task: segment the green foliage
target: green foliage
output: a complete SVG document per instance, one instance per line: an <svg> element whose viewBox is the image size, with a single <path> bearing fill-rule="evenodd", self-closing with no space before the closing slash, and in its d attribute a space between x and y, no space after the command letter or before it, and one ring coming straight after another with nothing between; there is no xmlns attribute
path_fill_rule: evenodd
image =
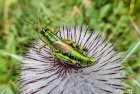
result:
<svg viewBox="0 0 140 94"><path fill-rule="evenodd" d="M24 21L25 20L29 22L41 26L39 27L48 26L50 27L67 25L70 26L81 25L85 26L89 26L91 30L94 29L98 32L105 31L103 34L109 38L111 42L117 41L118 46L114 49L120 50L124 52L124 61L126 61L124 65L126 69L123 74L130 77L125 84L136 94L140 93L139 89L140 87L139 82L140 84L140 75L139 77L140 71L140 43L139 45L140 39L140 31L139 27L134 23L140 24L140 18L138 18L140 14L139 11L140 7L139 6L140 3L139 0L82 0L27 0L0 0L0 38L1 36L0 43L0 94L16 94L19 88L19 84L16 79L19 79L20 66L21 64L18 60L19 55L23 55L25 51L25 46L29 46L28 43L38 37L36 31L37 31L34 26ZM110 37L107 36L110 35Z"/></svg>

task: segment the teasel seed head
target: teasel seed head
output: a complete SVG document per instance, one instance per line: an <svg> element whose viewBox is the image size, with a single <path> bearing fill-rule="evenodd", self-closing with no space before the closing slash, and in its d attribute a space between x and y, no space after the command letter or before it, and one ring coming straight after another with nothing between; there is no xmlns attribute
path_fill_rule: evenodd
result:
<svg viewBox="0 0 140 94"><path fill-rule="evenodd" d="M125 89L122 84L122 81L126 78L121 76L121 73L123 69L121 61L121 58L115 50L114 52L114 45L109 44L107 39L103 39L101 35L100 34L96 34L95 31L90 32L87 28L81 28L83 27L77 28L78 27L71 28L63 27L58 33L57 35L61 38L65 38L69 39L79 45L81 45L89 49L88 50L88 51L83 53L86 55L96 59L96 64L92 66L83 68L77 68L74 66L62 63L60 60L54 60L57 62L54 64L52 55L50 52L50 48L47 46L44 48L39 52L38 51L40 46L44 43L42 40L38 39L30 49L23 60L23 62L21 70L21 79L20 77L21 86L20 93L23 94L117 94Z"/></svg>

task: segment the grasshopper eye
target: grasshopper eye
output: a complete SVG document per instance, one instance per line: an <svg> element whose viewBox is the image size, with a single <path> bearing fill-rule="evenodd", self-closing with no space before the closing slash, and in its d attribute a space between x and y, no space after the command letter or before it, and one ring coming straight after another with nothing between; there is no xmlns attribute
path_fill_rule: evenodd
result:
<svg viewBox="0 0 140 94"><path fill-rule="evenodd" d="M44 30L47 31L50 29L48 27L44 27Z"/></svg>
<svg viewBox="0 0 140 94"><path fill-rule="evenodd" d="M39 32L44 35L45 34L45 30L43 29Z"/></svg>
<svg viewBox="0 0 140 94"><path fill-rule="evenodd" d="M49 30L48 27L45 27L41 29L40 33L44 35L46 31L47 32Z"/></svg>

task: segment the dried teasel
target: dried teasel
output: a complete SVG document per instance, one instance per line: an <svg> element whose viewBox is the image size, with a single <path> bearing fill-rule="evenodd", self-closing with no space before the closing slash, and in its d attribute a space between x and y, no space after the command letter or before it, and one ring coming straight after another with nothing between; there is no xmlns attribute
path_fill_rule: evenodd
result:
<svg viewBox="0 0 140 94"><path fill-rule="evenodd" d="M89 67L81 68L77 68L73 66L65 64L56 59L56 62L54 66L52 54L50 52L50 48L47 46L44 48L39 52L38 51L39 47L43 44L43 41L39 39L38 40L29 50L25 57L23 61L21 72L21 80L20 78L21 86L20 93L23 94L117 94L125 89L122 84L122 82L125 78L121 76L121 72L123 69L121 61L121 58L115 50L114 52L114 45L112 45L108 44L108 40L106 39L102 40L102 36L98 34L97 35L94 31L90 33L88 29L89 28L71 28L63 27L57 35L61 38L65 38L69 39L74 42L87 48L88 48L88 52L84 52L85 55L95 58L98 62L94 65Z"/></svg>

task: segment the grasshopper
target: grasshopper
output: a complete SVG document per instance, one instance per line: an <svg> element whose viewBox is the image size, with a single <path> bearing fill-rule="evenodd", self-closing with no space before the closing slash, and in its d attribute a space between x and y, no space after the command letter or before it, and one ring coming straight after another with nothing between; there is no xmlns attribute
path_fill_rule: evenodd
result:
<svg viewBox="0 0 140 94"><path fill-rule="evenodd" d="M44 27L46 28L42 28L40 31L40 38L46 43L39 48L40 49L44 48L47 45L50 49L51 55L52 53L53 58L56 58L60 60L61 62L71 64L69 65L74 65L80 67L86 67L94 65L96 60L93 58L87 56L82 53L82 51L87 51L87 49L86 48L76 44L75 42L71 42L70 40L66 39L62 39L57 36L57 33L53 33L52 30L48 29L50 28Z"/></svg>

